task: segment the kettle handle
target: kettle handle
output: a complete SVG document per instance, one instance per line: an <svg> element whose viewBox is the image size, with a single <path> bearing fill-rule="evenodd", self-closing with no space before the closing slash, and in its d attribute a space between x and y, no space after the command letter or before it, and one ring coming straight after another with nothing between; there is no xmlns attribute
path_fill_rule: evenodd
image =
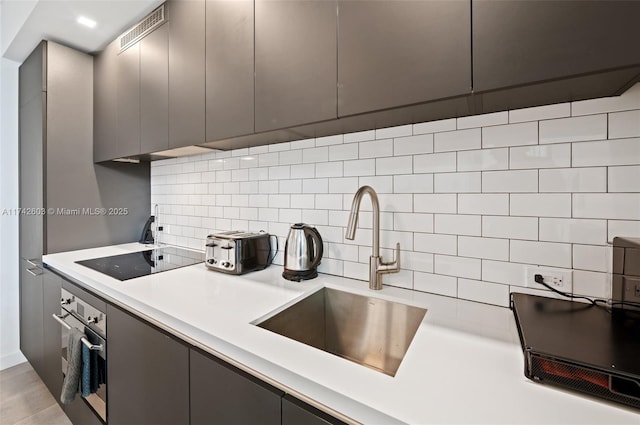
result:
<svg viewBox="0 0 640 425"><path fill-rule="evenodd" d="M304 229L305 234L310 235L315 242L315 246L317 247L317 254L314 259L313 263L309 266L312 268L316 268L319 265L323 255L323 241L320 234L315 227L305 226Z"/></svg>

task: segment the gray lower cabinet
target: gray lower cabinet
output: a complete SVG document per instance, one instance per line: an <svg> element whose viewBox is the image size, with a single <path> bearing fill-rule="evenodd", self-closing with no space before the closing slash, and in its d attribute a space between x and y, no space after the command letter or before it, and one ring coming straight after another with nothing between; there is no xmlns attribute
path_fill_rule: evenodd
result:
<svg viewBox="0 0 640 425"><path fill-rule="evenodd" d="M205 143L205 0L170 0L165 3L169 25L169 146L173 148Z"/></svg>
<svg viewBox="0 0 640 425"><path fill-rule="evenodd" d="M290 1L284 0L255 0L255 128L256 132L285 128L337 118L337 53L336 48L337 26L337 2L329 0Z"/></svg>
<svg viewBox="0 0 640 425"><path fill-rule="evenodd" d="M191 348L190 353L190 364L191 424L266 424L280 424L281 416L281 398L284 393L215 358L209 356Z"/></svg>
<svg viewBox="0 0 640 425"><path fill-rule="evenodd" d="M544 1L531 0L523 1L473 0L473 69L474 91L483 91L544 81L640 64L640 51L637 47L637 42L640 38L640 1Z"/></svg>
<svg viewBox="0 0 640 425"><path fill-rule="evenodd" d="M60 307L62 280L59 276L45 269L43 275L43 364L41 377L46 386L56 399L59 399L61 392L63 379L63 375L61 369L61 325L51 317L54 314L58 315L62 312Z"/></svg>
<svg viewBox="0 0 640 425"><path fill-rule="evenodd" d="M43 342L43 279L42 275L43 271L41 267L31 265L26 260L21 260L19 293L20 297L20 348L22 352L38 374L42 376L44 371Z"/></svg>
<svg viewBox="0 0 640 425"><path fill-rule="evenodd" d="M421 1L387 0L379 1L339 0L338 63L338 113L340 117L463 95L471 93L471 9L469 1Z"/></svg>
<svg viewBox="0 0 640 425"><path fill-rule="evenodd" d="M254 131L254 0L206 0L206 140L209 141L250 134Z"/></svg>
<svg viewBox="0 0 640 425"><path fill-rule="evenodd" d="M343 424L345 423L287 394L282 399L282 418L281 425L314 425Z"/></svg>
<svg viewBox="0 0 640 425"><path fill-rule="evenodd" d="M183 343L112 305L107 304L107 325L108 333L107 356L108 360L107 377L108 382L107 391L107 417L110 425L125 424L149 425L170 424L189 424L189 348Z"/></svg>

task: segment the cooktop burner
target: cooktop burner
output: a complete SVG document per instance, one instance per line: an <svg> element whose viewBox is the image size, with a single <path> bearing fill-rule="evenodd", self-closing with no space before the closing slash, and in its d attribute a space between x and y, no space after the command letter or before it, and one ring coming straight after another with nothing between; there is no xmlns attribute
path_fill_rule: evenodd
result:
<svg viewBox="0 0 640 425"><path fill-rule="evenodd" d="M118 280L123 281L178 268L204 262L205 258L205 253L167 246L150 250L78 261L76 263L105 274Z"/></svg>

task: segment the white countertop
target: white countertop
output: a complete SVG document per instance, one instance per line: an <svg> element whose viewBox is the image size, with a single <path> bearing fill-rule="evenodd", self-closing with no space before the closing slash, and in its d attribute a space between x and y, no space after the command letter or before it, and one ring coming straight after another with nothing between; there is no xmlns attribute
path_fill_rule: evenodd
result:
<svg viewBox="0 0 640 425"><path fill-rule="evenodd" d="M358 422L387 424L394 422L417 424L441 423L622 424L639 424L640 416L636 410L532 382L523 375L524 363L512 312L508 309L386 286L382 291L370 291L366 282L325 275L302 283L289 282L281 277L282 267L272 266L262 271L235 277L215 272L200 264L122 282L75 263L75 261L149 249L135 243L47 255L43 257L44 263L107 299L153 321L163 324L165 329L194 342L206 350L226 356L293 391L305 396ZM254 326L252 322L302 298L325 286L427 308L427 313L396 375L392 377Z"/></svg>

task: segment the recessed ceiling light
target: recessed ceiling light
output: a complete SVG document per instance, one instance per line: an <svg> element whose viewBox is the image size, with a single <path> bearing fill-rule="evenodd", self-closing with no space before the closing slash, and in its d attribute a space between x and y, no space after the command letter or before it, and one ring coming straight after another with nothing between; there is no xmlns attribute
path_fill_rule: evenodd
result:
<svg viewBox="0 0 640 425"><path fill-rule="evenodd" d="M79 16L76 21L80 24L90 28L94 28L96 26L96 22L90 19L83 16Z"/></svg>

